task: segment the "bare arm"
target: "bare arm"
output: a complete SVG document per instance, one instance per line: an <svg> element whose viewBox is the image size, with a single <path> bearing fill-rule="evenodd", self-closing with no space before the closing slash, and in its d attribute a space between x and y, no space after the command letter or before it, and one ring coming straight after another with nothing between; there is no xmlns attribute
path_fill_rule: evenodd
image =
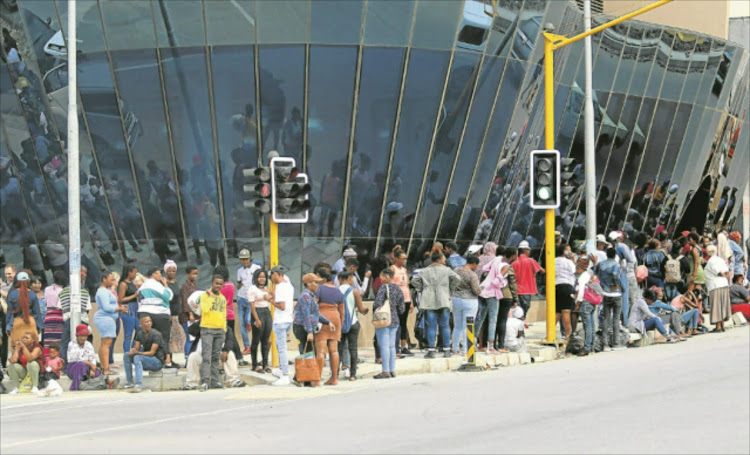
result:
<svg viewBox="0 0 750 455"><path fill-rule="evenodd" d="M355 305L358 311L363 314L367 314L369 310L365 307L362 301L360 293L358 290L354 289L352 292L354 296L355 301Z"/></svg>

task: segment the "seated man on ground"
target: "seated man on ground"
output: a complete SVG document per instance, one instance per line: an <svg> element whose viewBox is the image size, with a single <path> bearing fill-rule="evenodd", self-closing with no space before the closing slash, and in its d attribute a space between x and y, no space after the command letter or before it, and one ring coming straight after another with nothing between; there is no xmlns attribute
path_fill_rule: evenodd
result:
<svg viewBox="0 0 750 455"><path fill-rule="evenodd" d="M519 306L515 306L510 311L510 316L506 322L506 333L504 341L505 348L512 352L526 352L527 348L524 333L524 312L523 308Z"/></svg>
<svg viewBox="0 0 750 455"><path fill-rule="evenodd" d="M123 355L123 361L125 369L127 383L123 388L130 389L137 393L142 391L142 376L144 370L151 371L156 371L161 370L164 364L165 357L164 340L162 334L152 327L153 323L151 317L146 313L141 315L139 320L141 329L137 331L133 342L133 346L128 353ZM133 365L135 368L135 384L133 381Z"/></svg>
<svg viewBox="0 0 750 455"><path fill-rule="evenodd" d="M680 312L683 325L686 329L687 334L692 335L697 335L701 333L698 328L700 321L700 316L699 303L690 291L689 293L677 295L671 302L671 306L678 309Z"/></svg>
<svg viewBox="0 0 750 455"><path fill-rule="evenodd" d="M670 332L677 334L682 340L686 339L689 335L685 330L682 323L682 319L678 308L666 303L662 302L663 296L662 289L654 286L650 289L654 292L657 299L653 303L649 304L649 310L660 318L664 324L669 324Z"/></svg>
<svg viewBox="0 0 750 455"><path fill-rule="evenodd" d="M643 297L636 300L630 311L628 322L628 329L632 332L644 335L647 331L656 329L665 337L664 341L657 341L658 344L668 340L671 344L680 340L678 337L670 334L664 326L660 318L653 314L649 309L648 305L658 300L653 290L647 290L643 292Z"/></svg>
<svg viewBox="0 0 750 455"><path fill-rule="evenodd" d="M189 327L189 334L195 338L191 346L187 364L187 376L184 390L198 390L200 383L200 371L202 363L202 344L200 341L200 324L196 323ZM222 365L220 368L224 370L227 380L232 388L244 387L246 384L241 378L239 374L237 361L233 351L233 343L237 343L236 338L231 330L228 330L226 339L222 350L221 359Z"/></svg>
<svg viewBox="0 0 750 455"><path fill-rule="evenodd" d="M85 379L97 377L100 375L96 365L96 355L93 345L87 339L90 334L90 328L85 324L79 324L76 328L76 339L69 342L67 350L67 366L66 373L72 380L69 391L75 391L79 390L80 383Z"/></svg>
<svg viewBox="0 0 750 455"><path fill-rule="evenodd" d="M742 285L744 278L742 275L734 275L730 289L730 295L731 313L742 313L749 322L750 320L750 294L745 286Z"/></svg>
<svg viewBox="0 0 750 455"><path fill-rule="evenodd" d="M15 387L9 394L17 394L21 383L27 376L31 378L32 386L31 393L38 394L39 375L44 366L44 358L41 344L37 341L35 333L28 331L22 335L21 339L15 342L12 354L8 360L8 365L9 375L13 381Z"/></svg>

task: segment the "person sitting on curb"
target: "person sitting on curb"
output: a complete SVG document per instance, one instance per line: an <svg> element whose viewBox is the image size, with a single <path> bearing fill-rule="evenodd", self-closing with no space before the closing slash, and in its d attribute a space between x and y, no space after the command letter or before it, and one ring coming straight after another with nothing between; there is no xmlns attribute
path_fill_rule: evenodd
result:
<svg viewBox="0 0 750 455"><path fill-rule="evenodd" d="M191 347L187 362L187 379L183 390L194 390L198 389L200 382L200 370L203 362L202 355L202 344L200 340L200 324L192 324L188 330L190 335L195 338ZM237 342L235 337L232 331L227 331L227 336L222 350L221 357L222 367L227 377L230 387L237 388L246 386L246 384L241 378L238 369L238 364L233 349L233 343Z"/></svg>
<svg viewBox="0 0 750 455"><path fill-rule="evenodd" d="M15 387L9 394L17 394L21 383L28 375L31 379L32 385L31 393L38 394L39 373L44 370L44 357L42 353L42 346L37 340L34 333L26 331L22 336L20 340L16 341L13 347L13 352L8 361L9 375L13 381Z"/></svg>
<svg viewBox="0 0 750 455"><path fill-rule="evenodd" d="M164 347L165 342L161 333L152 327L153 323L149 314L142 314L139 321L141 329L137 331L133 342L133 346L127 354L123 355L123 360L126 376L126 382L125 389L133 389L133 392L137 393L142 391L142 376L144 370L151 371L157 371L162 369L166 355ZM133 383L133 365L135 368L135 383Z"/></svg>
<svg viewBox="0 0 750 455"><path fill-rule="evenodd" d="M504 343L505 348L512 352L519 353L528 351L527 349L524 332L525 324L523 319L524 315L524 311L522 307L516 306L510 310L510 316L507 320L506 325L506 331Z"/></svg>
<svg viewBox="0 0 750 455"><path fill-rule="evenodd" d="M671 303L671 306L677 309L681 312L681 319L683 324L686 328L688 335L698 335L702 333L698 328L700 321L700 312L699 308L700 304L690 291L688 293L679 295L674 298Z"/></svg>
<svg viewBox="0 0 750 455"><path fill-rule="evenodd" d="M653 303L649 304L649 309L661 319L663 323L670 325L670 331L678 335L683 342L690 335L685 332L680 314L679 309L662 301L663 297L662 289L657 287L653 287L650 289L654 292L656 299Z"/></svg>
<svg viewBox="0 0 750 455"><path fill-rule="evenodd" d="M652 290L647 290L643 292L643 298L637 299L633 307L630 312L628 322L628 329L632 332L644 335L647 331L657 329L664 337L666 341L657 341L658 344L667 341L674 343L680 340L675 335L670 335L660 319L650 311L648 305L657 300L656 295Z"/></svg>
<svg viewBox="0 0 750 455"><path fill-rule="evenodd" d="M100 373L97 369L96 362L96 355L93 345L87 339L90 334L90 328L85 324L80 324L76 326L76 339L69 342L67 350L67 367L66 372L72 381L69 390L74 391L79 390L80 383L85 379L98 377Z"/></svg>

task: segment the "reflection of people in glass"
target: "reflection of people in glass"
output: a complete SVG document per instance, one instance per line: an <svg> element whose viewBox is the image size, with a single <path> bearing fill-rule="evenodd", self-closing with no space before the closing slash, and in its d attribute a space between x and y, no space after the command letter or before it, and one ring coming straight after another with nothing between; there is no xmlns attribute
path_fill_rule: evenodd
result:
<svg viewBox="0 0 750 455"><path fill-rule="evenodd" d="M254 108L252 104L249 103L245 105L243 113L232 116L232 126L241 134L242 146L248 152L256 150L256 123L254 117Z"/></svg>
<svg viewBox="0 0 750 455"><path fill-rule="evenodd" d="M206 249L209 255L209 261L213 268L218 264L226 266L226 260L223 250L223 243L220 220L218 210L205 193L201 191L195 191L193 195L199 217L199 227L201 236L204 238Z"/></svg>
<svg viewBox="0 0 750 455"><path fill-rule="evenodd" d="M303 145L303 127L301 111L298 107L292 107L291 116L284 124L282 135L282 143L284 147L285 156L293 157L298 163L301 162L302 149Z"/></svg>
<svg viewBox="0 0 750 455"><path fill-rule="evenodd" d="M261 108L262 132L265 146L264 149L268 149L277 150L282 128L284 123L286 103L286 96L280 85L281 81L277 79L267 70L260 68L261 101L262 109ZM270 139L273 134L273 140Z"/></svg>
<svg viewBox="0 0 750 455"><path fill-rule="evenodd" d="M330 172L326 174L321 185L320 194L321 209L318 221L318 233L322 235L325 225L326 231L329 236L333 235L335 222L342 207L344 187L344 182L346 175L346 160L337 160L332 163Z"/></svg>

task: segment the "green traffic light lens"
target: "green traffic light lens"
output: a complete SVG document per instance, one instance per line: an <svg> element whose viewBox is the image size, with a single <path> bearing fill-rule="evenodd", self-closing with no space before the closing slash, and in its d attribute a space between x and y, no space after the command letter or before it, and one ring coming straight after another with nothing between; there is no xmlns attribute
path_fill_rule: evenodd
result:
<svg viewBox="0 0 750 455"><path fill-rule="evenodd" d="M537 195L540 199L544 200L548 200L552 197L552 193L551 188L546 186L542 186L537 189Z"/></svg>

